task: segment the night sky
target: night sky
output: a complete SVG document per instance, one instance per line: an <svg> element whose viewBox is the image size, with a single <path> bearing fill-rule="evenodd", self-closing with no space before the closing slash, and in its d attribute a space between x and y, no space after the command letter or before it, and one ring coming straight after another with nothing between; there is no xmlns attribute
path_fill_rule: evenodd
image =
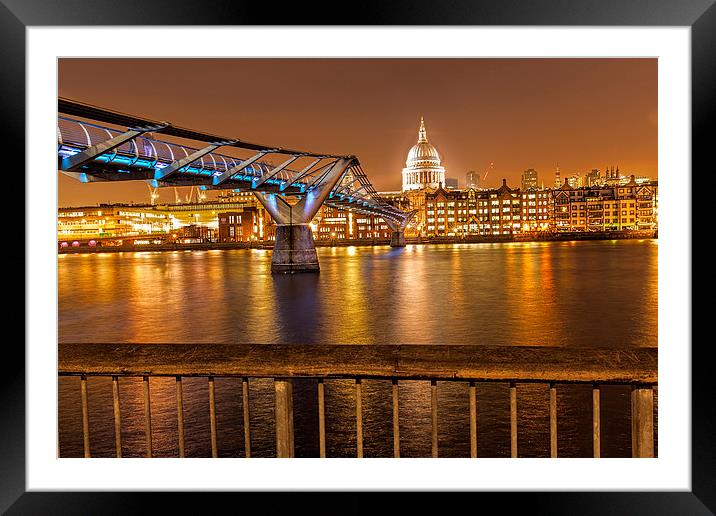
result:
<svg viewBox="0 0 716 516"><path fill-rule="evenodd" d="M468 169L485 173L491 162L495 162L484 186L498 187L503 176L511 186L519 186L522 170L535 168L546 186L552 186L557 162L562 176L618 165L621 172L657 178L657 59L163 59L135 58L131 59L59 59L58 91L60 96L185 127L252 142L327 153L356 154L378 191L401 190L401 173L409 148L416 142L420 117L424 116L429 140L438 149L448 177L456 177L463 188ZM59 206L92 205L101 202L148 202L148 190L144 183L81 184L59 173ZM174 189L163 190L159 201L174 201Z"/></svg>

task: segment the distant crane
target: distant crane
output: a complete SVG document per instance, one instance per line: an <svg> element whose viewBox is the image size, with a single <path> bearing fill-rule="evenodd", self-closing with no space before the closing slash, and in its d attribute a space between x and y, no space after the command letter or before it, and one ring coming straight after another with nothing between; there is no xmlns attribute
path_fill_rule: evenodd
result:
<svg viewBox="0 0 716 516"><path fill-rule="evenodd" d="M197 203L203 202L206 198L206 193L198 187L192 186L189 191L185 198L187 203L192 203L192 197L194 197L194 202ZM197 194L194 196L194 192Z"/></svg>
<svg viewBox="0 0 716 516"><path fill-rule="evenodd" d="M485 181L490 171L494 169L494 162L491 162L490 165L483 178L483 184Z"/></svg>
<svg viewBox="0 0 716 516"><path fill-rule="evenodd" d="M159 196L158 188L156 188L152 187L149 183L146 183L149 190L150 201L151 205L154 205Z"/></svg>

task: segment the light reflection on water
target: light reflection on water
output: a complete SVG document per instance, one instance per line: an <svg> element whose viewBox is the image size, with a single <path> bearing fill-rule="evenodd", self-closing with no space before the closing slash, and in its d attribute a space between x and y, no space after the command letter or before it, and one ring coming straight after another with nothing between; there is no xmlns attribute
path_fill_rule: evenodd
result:
<svg viewBox="0 0 716 516"><path fill-rule="evenodd" d="M174 342L277 343L316 345L332 343L549 345L582 347L603 346L657 346L657 241L507 243L390 247L318 248L322 273L290 276L270 275L270 250L65 255L58 261L59 337L61 342ZM506 384L478 386L478 453L482 456L509 456L509 398ZM559 387L560 456L591 454L591 389L586 385ZM430 391L428 382L401 382L401 456L430 456ZM469 456L469 428L466 384L439 383L440 456ZM548 395L545 385L519 385L519 455L549 456ZM355 456L355 385L350 381L327 381L327 424L329 456ZM364 448L366 456L392 456L392 417L390 381L364 381ZM220 456L243 456L240 383L231 379L216 379ZM153 447L157 456L177 455L175 389L173 379L152 378ZM207 379L185 379L184 398L188 456L210 456ZM622 456L630 453L628 388L603 388L603 456ZM270 380L251 380L252 450L257 457L274 454L273 391ZM297 455L318 455L316 381L300 380L294 386ZM113 455L111 384L105 379L89 380L93 456ZM141 380L121 379L124 454L140 456L145 452ZM62 378L60 382L60 443L62 456L82 456L78 379Z"/></svg>

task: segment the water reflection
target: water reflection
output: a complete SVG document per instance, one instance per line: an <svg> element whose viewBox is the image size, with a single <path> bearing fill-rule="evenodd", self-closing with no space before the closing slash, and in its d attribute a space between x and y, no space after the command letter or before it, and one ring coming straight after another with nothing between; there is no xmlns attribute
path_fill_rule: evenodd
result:
<svg viewBox="0 0 716 516"><path fill-rule="evenodd" d="M58 259L59 339L66 342L189 342L322 344L326 343L554 345L569 346L655 346L657 341L657 241L640 241L439 245L431 246L318 248L321 274L271 276L269 250L63 255ZM506 384L478 386L478 455L509 456L509 398ZM400 396L402 456L430 456L430 383L402 382ZM561 456L590 455L591 390L567 385L559 389L559 439ZM467 385L439 382L439 447L441 456L469 456ZM326 388L328 443L330 456L355 456L355 384L350 381L330 381ZM365 456L392 456L392 408L390 383L370 380L363 384ZM519 385L519 447L521 456L549 456L546 390L540 386ZM244 456L240 386L236 380L217 379L217 409L220 456ZM176 405L173 379L151 379L154 450L160 456L176 456ZM184 380L188 456L210 456L207 379ZM616 387L603 390L604 456L629 455L628 393ZM251 408L253 455L270 456L274 453L273 388L271 380L251 379ZM145 446L141 380L121 379L123 449L126 456L143 456ZM110 383L102 379L91 379L89 387L93 455L114 455ZM316 381L303 380L294 385L298 455L318 455ZM63 455L82 456L78 380L60 378L60 445Z"/></svg>

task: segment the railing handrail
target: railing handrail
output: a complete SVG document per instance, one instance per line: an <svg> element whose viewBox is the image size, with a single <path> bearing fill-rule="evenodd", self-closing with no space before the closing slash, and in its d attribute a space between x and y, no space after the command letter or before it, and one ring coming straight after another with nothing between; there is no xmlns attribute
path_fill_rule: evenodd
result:
<svg viewBox="0 0 716 516"><path fill-rule="evenodd" d="M220 376L286 378L355 378L448 380L621 384L657 384L657 347L645 347L629 349L548 347L542 346L424 345L324 345L250 344L214 344L60 343L58 347L58 375L136 376Z"/></svg>

